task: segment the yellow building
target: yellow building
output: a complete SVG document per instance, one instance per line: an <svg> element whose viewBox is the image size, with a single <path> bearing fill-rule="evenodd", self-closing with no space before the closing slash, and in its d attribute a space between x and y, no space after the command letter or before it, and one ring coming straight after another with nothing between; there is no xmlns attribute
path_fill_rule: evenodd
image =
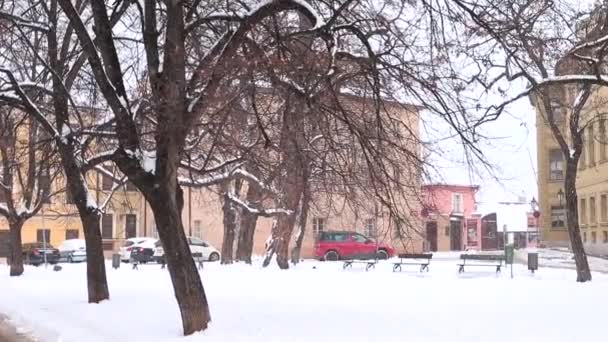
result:
<svg viewBox="0 0 608 342"><path fill-rule="evenodd" d="M608 88L598 88L594 92L583 112L582 126L585 126L584 147L579 163L577 182L577 189L579 200L579 220L582 237L587 252L594 254L606 254L608 250L608 139L607 131L608 117L602 113L604 109L608 110L608 103L604 103L608 93ZM541 238L544 243L550 246L567 246L569 241L566 225L566 213L562 197L564 189L565 163L562 153L547 123L546 116L541 104L532 99L537 115L538 180ZM568 105L575 102L576 91L562 88L555 92L555 97L551 102L555 109L556 121L562 128L562 132L569 132L568 128ZM569 140L569 133L565 136Z"/></svg>
<svg viewBox="0 0 608 342"><path fill-rule="evenodd" d="M90 171L87 177L88 188L92 196L103 209L100 226L105 250L109 253L119 247L125 238L136 237L158 237L152 212L141 194L130 183L114 189L120 176L114 173L115 168L108 164L102 169ZM379 212L372 201L362 199L369 207L354 210L341 202L343 198L335 195L331 200L333 205L321 204L322 200L313 194L317 199L316 205L311 210L301 252L302 257L306 258L314 256L314 245L316 234L324 230L346 230L357 231L390 243L398 250L421 251L423 247L423 237L414 231L406 236L396 233L396 224L387 212ZM75 206L70 203L70 196L65 191L65 180L61 177L56 177L50 184L50 193L56 193L37 215L26 222L23 227L22 234L23 243L47 240L55 247L68 238L84 238L81 221ZM220 198L214 189L201 189L184 187L184 207L182 218L186 235L203 238L219 249L223 238L223 216ZM420 204L415 192L419 181L417 171L405 164L399 175L408 186L409 190L404 189L401 200L404 212L413 213L420 213ZM408 106L405 110L402 104L393 104L386 102L387 108L401 117L409 130L408 134L417 135L405 143L412 145L412 151L418 151L419 117L417 108ZM272 219L260 217L256 226L253 251L253 255L262 255L265 251L265 244L271 233ZM4 218L0 218L0 246L8 245L8 224ZM420 226L415 214L408 221L409 226ZM113 195L106 205L106 200L111 192ZM4 256L2 247L0 249L0 257ZM296 233L294 228L294 241Z"/></svg>

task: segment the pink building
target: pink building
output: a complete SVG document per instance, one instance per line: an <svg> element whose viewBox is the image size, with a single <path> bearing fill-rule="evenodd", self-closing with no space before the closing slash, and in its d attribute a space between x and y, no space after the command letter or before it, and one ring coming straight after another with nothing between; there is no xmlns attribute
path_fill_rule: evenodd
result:
<svg viewBox="0 0 608 342"><path fill-rule="evenodd" d="M426 235L426 249L430 251L456 251L472 249L481 249L482 238L480 221L481 216L476 213L476 201L475 197L480 187L475 185L431 184L423 186L424 201L423 205L424 231Z"/></svg>

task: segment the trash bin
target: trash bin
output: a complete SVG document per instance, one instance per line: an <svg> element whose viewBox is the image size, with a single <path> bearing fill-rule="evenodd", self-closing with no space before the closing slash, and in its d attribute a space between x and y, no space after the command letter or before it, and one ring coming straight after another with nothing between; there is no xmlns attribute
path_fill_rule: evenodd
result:
<svg viewBox="0 0 608 342"><path fill-rule="evenodd" d="M505 245L505 263L508 264L513 264L514 258L514 245L512 244L509 244Z"/></svg>
<svg viewBox="0 0 608 342"><path fill-rule="evenodd" d="M120 267L120 262L121 262L120 258L120 254L116 253L115 253L113 254L112 255L112 266L115 270L116 269Z"/></svg>
<svg viewBox="0 0 608 342"><path fill-rule="evenodd" d="M528 268L533 274L538 268L538 253L536 252L529 252L528 255L527 259L528 263Z"/></svg>

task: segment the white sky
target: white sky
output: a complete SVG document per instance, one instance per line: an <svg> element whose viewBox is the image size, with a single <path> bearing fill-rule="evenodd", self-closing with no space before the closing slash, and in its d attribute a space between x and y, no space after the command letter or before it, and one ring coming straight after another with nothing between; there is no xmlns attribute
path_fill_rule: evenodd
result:
<svg viewBox="0 0 608 342"><path fill-rule="evenodd" d="M477 198L477 202L496 202L506 200L514 200L521 195L525 195L528 203L533 196L537 198L537 186L536 169L537 171L535 111L527 97L514 103L501 116L497 121L485 124L482 129L483 133L491 139L481 143L481 148L486 158L493 166L492 171L488 173L484 170L472 170L466 163L461 143L458 138L448 138L449 128L447 124L435 117L430 117L423 115L423 138L433 141L435 146L431 159L439 174L434 176L433 181L438 182L481 185Z"/></svg>

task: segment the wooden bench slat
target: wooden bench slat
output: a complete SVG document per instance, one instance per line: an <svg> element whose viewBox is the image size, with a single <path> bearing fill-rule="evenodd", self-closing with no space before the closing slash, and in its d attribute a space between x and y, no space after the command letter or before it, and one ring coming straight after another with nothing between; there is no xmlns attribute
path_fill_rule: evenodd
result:
<svg viewBox="0 0 608 342"><path fill-rule="evenodd" d="M402 259L431 259L433 255L434 254L426 254L420 253L422 254L416 254L404 253L402 254L398 254L398 257Z"/></svg>

